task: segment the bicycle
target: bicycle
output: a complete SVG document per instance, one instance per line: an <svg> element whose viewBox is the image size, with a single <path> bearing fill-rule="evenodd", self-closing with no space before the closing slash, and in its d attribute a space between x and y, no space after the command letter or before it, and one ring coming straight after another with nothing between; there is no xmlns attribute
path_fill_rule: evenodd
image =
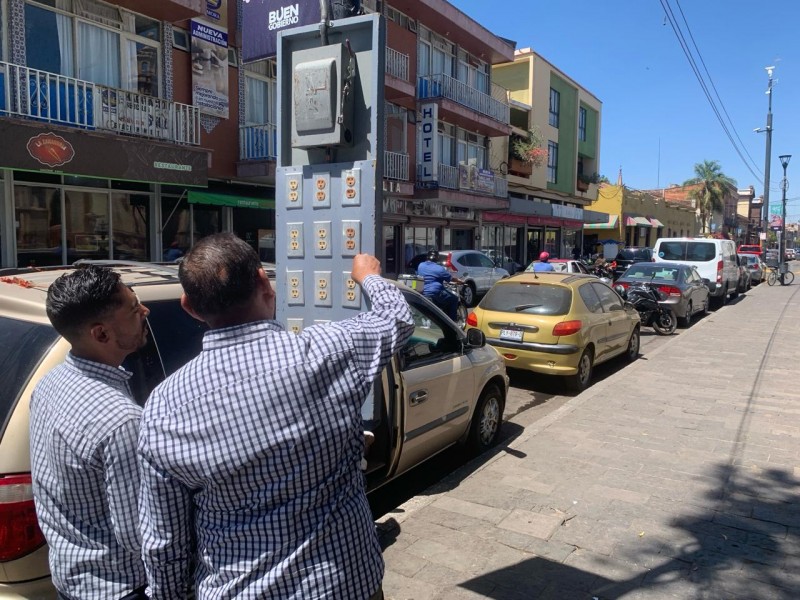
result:
<svg viewBox="0 0 800 600"><path fill-rule="evenodd" d="M769 286L774 286L776 282L780 281L780 276L781 274L777 268L773 267L767 267L767 282ZM783 280L780 285L791 285L794 280L794 273L787 269L783 275Z"/></svg>

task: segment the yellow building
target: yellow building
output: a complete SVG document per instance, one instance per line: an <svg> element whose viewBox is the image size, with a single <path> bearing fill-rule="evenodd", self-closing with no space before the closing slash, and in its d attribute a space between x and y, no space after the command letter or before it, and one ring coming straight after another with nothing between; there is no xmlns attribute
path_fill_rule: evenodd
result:
<svg viewBox="0 0 800 600"><path fill-rule="evenodd" d="M606 259L612 259L616 253L613 242L619 247L652 247L659 237L697 236L697 224L694 207L690 204L671 202L653 195L619 185L601 184L597 196L597 200L590 205L591 210L607 213L609 217L607 223L584 224L584 253L593 253L605 251ZM605 250L598 245L606 241Z"/></svg>

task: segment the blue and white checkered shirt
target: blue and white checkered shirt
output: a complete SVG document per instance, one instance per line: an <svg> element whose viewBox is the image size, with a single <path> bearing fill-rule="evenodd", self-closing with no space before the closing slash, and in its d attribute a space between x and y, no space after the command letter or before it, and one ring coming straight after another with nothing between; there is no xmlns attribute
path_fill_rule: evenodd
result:
<svg viewBox="0 0 800 600"><path fill-rule="evenodd" d="M32 395L30 410L30 444L33 490L38 520L49 546L49 562L54 584L61 593L72 598L105 600L121 597L146 583L146 577L141 555L137 515L139 479L136 458L136 447L141 410L132 400L128 384L131 374L121 369L76 357L69 353L65 362L52 370L38 383Z"/></svg>
<svg viewBox="0 0 800 600"><path fill-rule="evenodd" d="M144 558L153 599L184 598L190 577L190 565L197 567L194 576L197 598L366 599L376 592L383 578L383 562L364 488L364 478L360 466L364 442L360 408L378 374L413 332L412 314L399 289L377 276L368 276L362 284L372 303L371 310L345 321L307 328L299 335L285 331L274 321L263 321L206 332L202 353L156 388L145 407L139 441L140 468L142 472L140 511Z"/></svg>

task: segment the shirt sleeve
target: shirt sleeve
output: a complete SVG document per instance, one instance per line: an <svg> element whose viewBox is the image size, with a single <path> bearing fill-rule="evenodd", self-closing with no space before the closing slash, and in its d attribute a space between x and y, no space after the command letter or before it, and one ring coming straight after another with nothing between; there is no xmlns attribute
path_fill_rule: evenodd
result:
<svg viewBox="0 0 800 600"><path fill-rule="evenodd" d="M105 486L114 534L119 544L133 554L139 554L141 547L137 516L137 500L139 488L139 478L136 457L136 448L139 425L139 419L129 419L117 428L106 438L102 448L102 457Z"/></svg>
<svg viewBox="0 0 800 600"><path fill-rule="evenodd" d="M410 309L401 291L393 284L376 275L369 275L362 283L362 289L368 294L371 304L370 310L342 323L347 325L354 348L356 363L366 381L372 382L393 356L406 342L414 331L414 324Z"/></svg>
<svg viewBox="0 0 800 600"><path fill-rule="evenodd" d="M185 598L190 584L189 575L192 562L191 509L192 498L190 490L156 464L142 434L139 444L139 467L141 475L141 486L139 498L139 524L142 535L142 555L147 574L151 600Z"/></svg>

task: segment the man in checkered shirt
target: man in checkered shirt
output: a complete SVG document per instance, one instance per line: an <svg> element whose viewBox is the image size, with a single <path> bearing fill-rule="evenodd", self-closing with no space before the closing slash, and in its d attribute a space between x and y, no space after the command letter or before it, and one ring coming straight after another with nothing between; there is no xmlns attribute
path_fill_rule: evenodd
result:
<svg viewBox="0 0 800 600"><path fill-rule="evenodd" d="M301 334L287 332L274 320L276 296L253 248L230 233L203 238L185 257L180 267L184 309L209 325L200 355L156 388L144 409L138 449L141 474L140 515L144 557L152 599L184 598L193 581L198 599L245 598L365 600L382 597L383 562L359 467L364 445L360 408L377 376L414 330L410 310L398 288L380 278L380 263L373 257L361 254L353 260L352 277L371 298L371 310L345 321L306 328Z"/></svg>
<svg viewBox="0 0 800 600"><path fill-rule="evenodd" d="M33 491L38 520L49 546L50 571L60 599L144 599L146 578L142 560L137 516L138 476L136 458L136 447L141 409L133 400L127 381L132 375L119 367L127 356L145 345L147 333L146 318L149 313L130 289L121 283L119 273L91 264L60 276L49 286L45 311L54 327L72 346L65 362L48 373L35 387L30 404L30 446Z"/></svg>

